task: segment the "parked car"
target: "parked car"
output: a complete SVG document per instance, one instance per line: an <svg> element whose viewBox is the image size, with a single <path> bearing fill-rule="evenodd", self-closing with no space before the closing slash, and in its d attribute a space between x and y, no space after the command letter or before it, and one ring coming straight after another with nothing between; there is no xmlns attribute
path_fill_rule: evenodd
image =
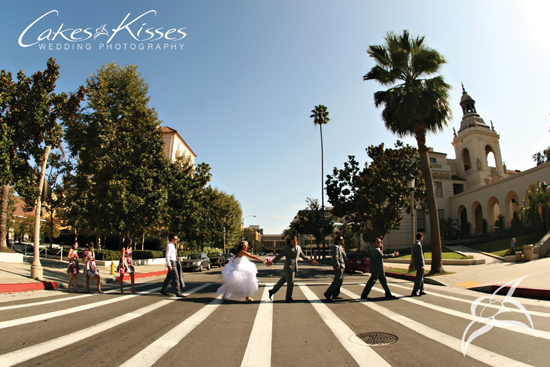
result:
<svg viewBox="0 0 550 367"><path fill-rule="evenodd" d="M211 267L211 263L208 257L203 253L194 253L188 255L180 261L182 266L182 270L190 270L195 271L193 270L203 271L204 269L209 270Z"/></svg>
<svg viewBox="0 0 550 367"><path fill-rule="evenodd" d="M369 259L366 258L362 255L358 253L346 253L346 271L348 272L358 270L364 272L362 273L367 273L369 270Z"/></svg>
<svg viewBox="0 0 550 367"><path fill-rule="evenodd" d="M231 258L235 256L234 254L230 253L224 253L223 256L225 259L225 264L227 264L231 259Z"/></svg>
<svg viewBox="0 0 550 367"><path fill-rule="evenodd" d="M259 256L265 256L268 254L264 251L263 251L259 253Z"/></svg>
<svg viewBox="0 0 550 367"><path fill-rule="evenodd" d="M208 257L210 261L212 266L216 265L217 266L221 267L225 265L226 261L226 259L221 252L212 252L208 254Z"/></svg>

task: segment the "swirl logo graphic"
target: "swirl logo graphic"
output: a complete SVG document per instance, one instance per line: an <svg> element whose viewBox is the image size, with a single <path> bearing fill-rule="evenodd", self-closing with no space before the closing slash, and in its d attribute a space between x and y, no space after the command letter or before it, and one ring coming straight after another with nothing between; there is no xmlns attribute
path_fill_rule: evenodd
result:
<svg viewBox="0 0 550 367"><path fill-rule="evenodd" d="M495 326L504 328L511 327L521 327L531 332L536 337L534 326L531 317L523 305L511 297L519 284L526 276L509 282L499 288L490 296L477 298L471 305L471 312L474 320L468 325L464 332L462 339L462 352L465 357L467 348L474 339L488 332ZM526 317L529 322L530 326L522 322L514 320L498 320L497 316L511 311L506 306L507 304L518 307ZM493 304L500 304L500 307L496 313L489 317L484 317L483 314L488 307ZM512 284L504 299L500 300L493 299L496 294L503 288ZM489 304L484 306L478 317L476 312L479 304L489 298ZM471 333L467 340L466 339L469 330L478 324L485 325Z"/></svg>

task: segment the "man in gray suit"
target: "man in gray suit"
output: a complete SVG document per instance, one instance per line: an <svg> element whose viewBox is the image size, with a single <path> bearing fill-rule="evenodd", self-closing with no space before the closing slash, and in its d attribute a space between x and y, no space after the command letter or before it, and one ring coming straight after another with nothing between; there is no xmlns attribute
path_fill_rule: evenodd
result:
<svg viewBox="0 0 550 367"><path fill-rule="evenodd" d="M399 255L399 252L396 251L392 254L384 254L381 249L382 247L382 242L380 238L376 238L375 242L375 246L372 251L369 263L369 268L371 275L361 295L361 299L368 299L368 295L377 280L379 279L382 286L385 291L385 298L396 298L392 295L387 283L385 275L385 271L383 262L383 258L394 257Z"/></svg>
<svg viewBox="0 0 550 367"><path fill-rule="evenodd" d="M287 245L272 261L272 263L277 263L285 255L284 275L276 284L273 289L269 290L269 297L271 301L273 295L278 291L285 282L287 283L286 302L292 302L294 301L292 297L295 273L298 271L298 257L301 257L305 261L314 265L318 265L318 262L309 258L302 252L301 248L298 244L298 240L296 236L293 236L287 239Z"/></svg>
<svg viewBox="0 0 550 367"><path fill-rule="evenodd" d="M336 242L332 248L332 264L334 271L334 278L331 284L324 294L327 301L331 301L333 299L342 299L342 297L339 297L341 287L343 283L345 269L346 267L346 256L345 251L343 247L344 243L344 238L341 236L336 236Z"/></svg>
<svg viewBox="0 0 550 367"><path fill-rule="evenodd" d="M413 247L412 252L412 256L414 264L416 271L416 276L414 285L411 297L425 295L424 288L424 270L425 264L423 251L421 243L423 239L423 234L419 232L416 236L416 241Z"/></svg>

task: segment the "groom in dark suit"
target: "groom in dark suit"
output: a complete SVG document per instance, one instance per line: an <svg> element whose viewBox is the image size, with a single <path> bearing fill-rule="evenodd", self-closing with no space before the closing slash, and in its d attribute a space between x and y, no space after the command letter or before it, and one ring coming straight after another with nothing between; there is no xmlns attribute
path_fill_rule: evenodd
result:
<svg viewBox="0 0 550 367"><path fill-rule="evenodd" d="M277 282L273 289L269 290L269 297L271 301L273 295L280 289L283 284L287 283L286 302L292 302L294 301L292 297L295 273L298 271L298 257L301 257L305 261L314 265L318 265L318 262L309 258L302 252L301 248L298 244L298 240L296 236L292 236L287 239L287 245L272 261L272 263L277 263L283 256L285 257L284 274L282 278Z"/></svg>

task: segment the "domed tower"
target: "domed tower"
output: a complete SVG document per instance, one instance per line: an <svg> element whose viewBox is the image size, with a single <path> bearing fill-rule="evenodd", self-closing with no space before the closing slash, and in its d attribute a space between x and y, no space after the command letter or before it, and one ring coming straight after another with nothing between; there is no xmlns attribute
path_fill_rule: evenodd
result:
<svg viewBox="0 0 550 367"><path fill-rule="evenodd" d="M492 122L490 128L475 110L475 102L471 96L467 93L462 85L463 92L460 103L463 112L463 116L458 134L455 134L452 144L455 150L457 175L467 180L467 189L470 190L497 180L507 176L505 170L502 160L499 142L499 136L494 129Z"/></svg>

